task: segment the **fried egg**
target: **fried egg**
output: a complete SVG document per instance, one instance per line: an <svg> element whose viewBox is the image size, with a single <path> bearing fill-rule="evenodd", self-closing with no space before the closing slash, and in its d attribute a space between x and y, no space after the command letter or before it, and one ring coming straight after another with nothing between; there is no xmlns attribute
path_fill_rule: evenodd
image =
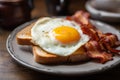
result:
<svg viewBox="0 0 120 80"><path fill-rule="evenodd" d="M49 52L49 53L61 56L68 56L72 54L78 49L82 46L89 41L90 37L82 32L80 25L79 26L76 22L67 20L62 18L54 18L44 17L46 18L39 19L35 24L31 30L32 42L39 46L40 47L47 52Z"/></svg>

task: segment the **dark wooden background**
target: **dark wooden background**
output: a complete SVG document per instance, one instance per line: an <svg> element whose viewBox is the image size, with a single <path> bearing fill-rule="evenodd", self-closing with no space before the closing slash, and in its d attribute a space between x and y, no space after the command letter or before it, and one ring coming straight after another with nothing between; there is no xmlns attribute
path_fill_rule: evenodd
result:
<svg viewBox="0 0 120 80"><path fill-rule="evenodd" d="M120 80L120 65L117 66L107 71L97 74L86 76L73 76L75 77L67 76L59 76L46 74L35 71L27 68L19 64L14 60L12 58L9 54L6 48L6 40L8 36L11 32L12 31L5 30L0 28L0 80L52 80L56 79L63 80L61 79L68 80L74 80L78 79L85 80ZM44 0L36 0L34 1L35 7L31 13L31 17L34 18L40 16L48 16L49 14L47 13L46 4L45 6ZM73 13L78 10L80 9L85 10L85 7L84 6L85 0L71 0L71 3L69 7L70 12ZM120 31L120 24L110 24L116 27L115 28L119 29ZM43 8L40 8L41 7Z"/></svg>

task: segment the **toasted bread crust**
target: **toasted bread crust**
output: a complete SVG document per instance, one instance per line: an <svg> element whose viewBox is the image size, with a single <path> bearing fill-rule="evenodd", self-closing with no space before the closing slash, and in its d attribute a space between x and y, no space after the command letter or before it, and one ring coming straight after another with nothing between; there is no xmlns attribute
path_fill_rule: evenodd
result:
<svg viewBox="0 0 120 80"><path fill-rule="evenodd" d="M32 49L33 47L33 50L34 60L39 63L46 64L56 64L70 62L78 62L88 60L88 56L87 58L84 48L84 47L79 48L78 50L69 56L60 56L53 54L51 54L45 51L41 48L35 45L30 41L32 40L31 33L31 28L33 27L34 23L32 23L32 24L25 27L24 29L17 33L16 38L18 44L21 45L33 45Z"/></svg>
<svg viewBox="0 0 120 80"><path fill-rule="evenodd" d="M37 46L33 46L33 52L35 61L39 63L48 64L50 64L57 63L55 64L60 63L66 62L68 57L64 57L55 55L54 54L50 54L43 50L39 47Z"/></svg>
<svg viewBox="0 0 120 80"><path fill-rule="evenodd" d="M23 29L17 33L16 38L18 44L21 45L33 45L33 43L31 41L32 37L31 36L31 29L34 24L33 22L32 24L31 24L27 26Z"/></svg>
<svg viewBox="0 0 120 80"><path fill-rule="evenodd" d="M39 47L37 46L33 46L33 52L35 61L39 63L48 64L52 64L56 63L54 64L63 63L76 62L78 62L88 60L88 58L84 52L84 51L83 47L82 47L72 54L73 55L67 56L60 56L53 54L51 54L43 50ZM79 52L81 53L78 53Z"/></svg>

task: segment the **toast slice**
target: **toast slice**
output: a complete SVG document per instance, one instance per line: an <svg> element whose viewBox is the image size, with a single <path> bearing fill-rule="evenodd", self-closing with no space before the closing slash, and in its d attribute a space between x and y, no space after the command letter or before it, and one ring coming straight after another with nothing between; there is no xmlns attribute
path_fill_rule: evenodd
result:
<svg viewBox="0 0 120 80"><path fill-rule="evenodd" d="M27 26L23 29L17 33L16 38L18 44L21 45L33 45L33 43L31 41L32 37L31 36L31 29L34 24L33 22L32 24L31 24Z"/></svg>
<svg viewBox="0 0 120 80"><path fill-rule="evenodd" d="M82 47L72 54L73 55L67 56L60 56L53 54L51 54L43 50L39 47L37 46L33 46L33 48L34 60L39 63L48 64L54 64L65 63L69 63L73 62L71 63L76 62L84 61L88 60L88 58L86 54L83 52L85 52L83 47Z"/></svg>
<svg viewBox="0 0 120 80"><path fill-rule="evenodd" d="M31 42L32 39L31 34L31 28L33 27L34 23L31 24L27 26L23 29L17 33L16 38L18 44L21 45L33 45L32 48L33 48L32 51L33 49L34 60L39 63L46 64L54 64L58 63L56 64L63 63L74 62L78 62L85 61L89 59L85 52L85 51L84 47L79 48L79 49L69 56L60 56L53 54L51 54L47 52L38 46Z"/></svg>

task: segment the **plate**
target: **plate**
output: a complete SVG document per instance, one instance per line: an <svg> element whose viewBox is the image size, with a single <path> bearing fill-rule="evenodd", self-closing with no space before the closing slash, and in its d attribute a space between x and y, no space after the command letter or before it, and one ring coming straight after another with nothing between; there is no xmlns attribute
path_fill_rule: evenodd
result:
<svg viewBox="0 0 120 80"><path fill-rule="evenodd" d="M26 23L20 26L19 26L14 30L12 32L8 37L6 44L7 48L7 49L10 54L16 61L25 66L34 70L41 72L57 75L82 75L91 74L107 70L115 66L120 63L120 57L116 56L113 58L115 59L104 64L96 63L91 61L83 63L75 64L67 64L51 65L46 65L40 64L35 62L33 58L32 50L30 46L22 46L17 44L16 39L16 34L21 30L32 23L36 21L37 20L33 20L31 21ZM103 31L104 32L111 32L117 35L119 38L120 40L120 34L118 30L111 26L101 22L97 21L91 20L91 23L99 29ZM119 48L120 50L120 47Z"/></svg>

